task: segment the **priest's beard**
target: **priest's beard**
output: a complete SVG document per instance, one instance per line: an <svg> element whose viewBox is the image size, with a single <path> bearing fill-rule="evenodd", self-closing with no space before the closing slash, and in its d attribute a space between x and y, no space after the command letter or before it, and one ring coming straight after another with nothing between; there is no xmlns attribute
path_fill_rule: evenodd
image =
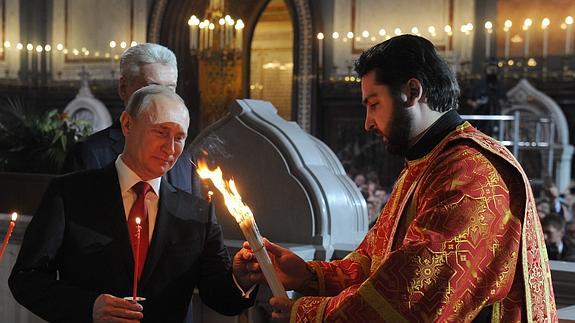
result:
<svg viewBox="0 0 575 323"><path fill-rule="evenodd" d="M396 97L394 97L393 109L389 124L390 126L390 130L386 145L387 151L395 155L405 156L409 148L409 140L412 124L412 120L407 110L406 104L402 102Z"/></svg>

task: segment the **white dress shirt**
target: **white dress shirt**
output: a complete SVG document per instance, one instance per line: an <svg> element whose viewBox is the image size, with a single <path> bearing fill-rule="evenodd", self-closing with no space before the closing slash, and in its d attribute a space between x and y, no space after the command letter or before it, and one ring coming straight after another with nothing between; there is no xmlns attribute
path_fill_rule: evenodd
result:
<svg viewBox="0 0 575 323"><path fill-rule="evenodd" d="M115 161L115 166L117 171L125 213L126 220L128 220L130 211L138 195L131 189L135 184L143 180L131 169L122 161L122 154L120 154ZM145 200L148 214L149 242L151 241L155 224L158 211L159 193L161 181L161 177L160 177L145 181L153 188L146 195Z"/></svg>

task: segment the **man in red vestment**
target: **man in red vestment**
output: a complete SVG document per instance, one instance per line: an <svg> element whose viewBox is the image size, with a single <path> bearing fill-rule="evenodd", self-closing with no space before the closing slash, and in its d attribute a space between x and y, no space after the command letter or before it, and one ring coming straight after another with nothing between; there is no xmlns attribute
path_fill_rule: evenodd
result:
<svg viewBox="0 0 575 323"><path fill-rule="evenodd" d="M356 63L355 69L361 79L363 103L367 110L365 128L381 136L389 151L405 156L406 164L393 188L390 198L375 224L358 247L342 260L305 262L292 252L275 244L266 242L279 276L286 288L295 290L306 296L294 300L272 298L270 302L274 308L273 317L283 321L300 322L412 322L445 321L455 322L490 321L516 322L527 321L550 322L557 321L549 264L533 195L524 171L508 150L461 119L456 112L460 90L453 73L428 40L414 35L402 35L383 42L364 52ZM245 263L245 273L250 273L255 281L262 278L257 265L246 244L233 261Z"/></svg>

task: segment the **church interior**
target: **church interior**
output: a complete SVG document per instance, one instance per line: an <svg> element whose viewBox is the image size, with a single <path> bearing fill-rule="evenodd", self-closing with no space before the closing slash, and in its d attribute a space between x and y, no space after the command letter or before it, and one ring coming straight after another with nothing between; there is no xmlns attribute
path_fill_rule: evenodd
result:
<svg viewBox="0 0 575 323"><path fill-rule="evenodd" d="M5 237L6 254L0 253L0 322L45 322L17 303L8 287L8 277L17 257L27 224L31 221L50 180L60 175L67 152L78 140L112 125L125 109L118 93L121 54L128 48L144 43L158 43L174 51L177 59L177 92L185 102L191 116L186 147L196 159L205 156L223 169L225 177L233 177L243 198L252 209L261 234L289 248L305 260L342 259L360 243L383 209L406 160L387 152L381 138L365 129L366 108L362 104L361 79L354 70L354 62L364 50L395 36L412 33L430 40L455 74L461 90L458 111L462 118L504 145L520 163L528 177L546 237L559 235L559 245L546 240L559 321L575 320L575 168L573 161L575 130L575 0L563 0L253 0L0 0L0 237ZM224 317L203 305L196 292L192 302L193 322L268 322L270 291L261 290L255 307L238 316ZM217 192L213 196L227 248L239 250L245 238ZM203 197L211 199L212 186L202 181ZM18 212L18 220L12 221L11 212ZM544 221L554 216L561 221Z"/></svg>

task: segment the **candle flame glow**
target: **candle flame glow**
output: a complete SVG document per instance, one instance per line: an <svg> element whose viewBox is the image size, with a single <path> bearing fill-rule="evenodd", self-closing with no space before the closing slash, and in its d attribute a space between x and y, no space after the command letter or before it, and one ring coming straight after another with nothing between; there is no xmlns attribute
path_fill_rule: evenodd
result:
<svg viewBox="0 0 575 323"><path fill-rule="evenodd" d="M239 223L247 219L253 219L253 214L251 210L243 201L236 187L233 179L231 179L226 182L223 178L223 174L220 166L213 170L209 169L205 161L200 160L198 163L197 172L201 179L210 179L215 187L218 189L224 198L225 203L230 213L236 220Z"/></svg>
<svg viewBox="0 0 575 323"><path fill-rule="evenodd" d="M11 215L11 219L12 221L16 221L16 220L18 216L17 212L13 212Z"/></svg>

